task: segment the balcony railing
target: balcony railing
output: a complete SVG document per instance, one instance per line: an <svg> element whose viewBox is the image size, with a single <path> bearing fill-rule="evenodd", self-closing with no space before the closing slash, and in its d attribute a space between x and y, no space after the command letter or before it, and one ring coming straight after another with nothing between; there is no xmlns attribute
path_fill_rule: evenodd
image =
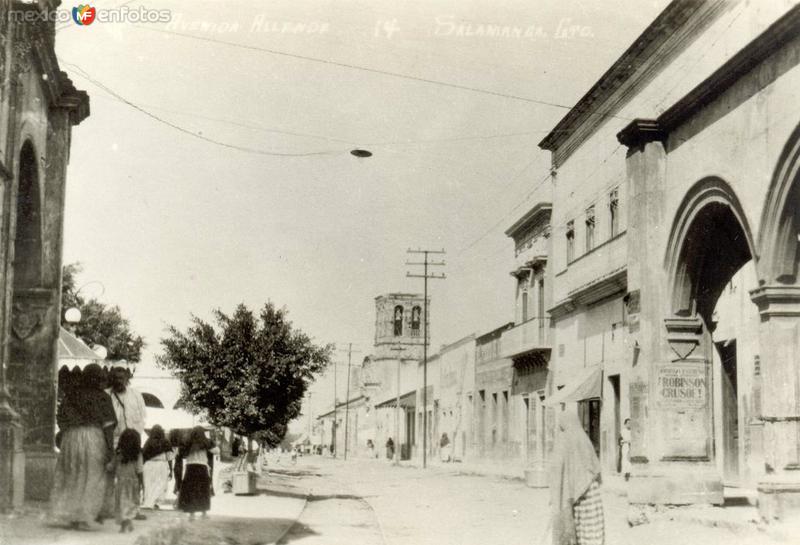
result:
<svg viewBox="0 0 800 545"><path fill-rule="evenodd" d="M502 333L500 351L502 357L513 357L528 352L539 349L546 349L551 347L550 317L534 317Z"/></svg>

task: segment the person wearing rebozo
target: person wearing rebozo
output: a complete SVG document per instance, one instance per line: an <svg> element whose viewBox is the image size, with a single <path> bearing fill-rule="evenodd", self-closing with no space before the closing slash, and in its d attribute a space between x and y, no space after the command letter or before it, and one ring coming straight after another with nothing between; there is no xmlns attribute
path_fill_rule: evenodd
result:
<svg viewBox="0 0 800 545"><path fill-rule="evenodd" d="M207 518L207 512L210 508L210 498L212 494L212 484L214 453L216 449L214 443L206 437L204 430L201 426L196 426L191 432L186 442L179 450L175 467L177 491L178 495L177 508L189 514L189 519L194 520L196 513L201 511L203 518ZM177 475L183 475L179 480Z"/></svg>
<svg viewBox="0 0 800 545"><path fill-rule="evenodd" d="M590 440L578 420L577 406L569 404L565 410L558 414L558 432L550 474L550 487L552 518L551 525L554 545L604 545L604 519L600 487L601 481L600 463Z"/></svg>
<svg viewBox="0 0 800 545"><path fill-rule="evenodd" d="M451 456L450 441L448 437L447 433L443 433L440 439L440 458L442 462L448 462L451 460Z"/></svg>
<svg viewBox="0 0 800 545"><path fill-rule="evenodd" d="M106 466L113 456L113 431L117 422L111 399L104 391L105 382L102 368L96 364L90 364L83 370L81 378L76 387L69 390L58 409L57 422L61 431L60 452L56 464L54 486L51 495L51 516L69 524L73 529L88 530L90 521L99 520L106 488Z"/></svg>
<svg viewBox="0 0 800 545"><path fill-rule="evenodd" d="M116 479L115 490L115 515L117 523L120 524L120 533L133 532L132 520L138 515L142 490L144 486L142 452L140 435L136 430L129 428L124 430L119 439L115 456L108 469L114 473Z"/></svg>
<svg viewBox="0 0 800 545"><path fill-rule="evenodd" d="M154 425L144 445L142 452L144 464L144 473L145 493L141 508L146 509L159 509L158 501L163 501L167 493L169 481L172 477L173 469L173 454L172 447L161 425Z"/></svg>

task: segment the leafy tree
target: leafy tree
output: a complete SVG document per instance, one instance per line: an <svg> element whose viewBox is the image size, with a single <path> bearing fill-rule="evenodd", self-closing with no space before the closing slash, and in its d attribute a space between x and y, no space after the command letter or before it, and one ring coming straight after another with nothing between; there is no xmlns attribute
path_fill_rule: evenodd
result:
<svg viewBox="0 0 800 545"><path fill-rule="evenodd" d="M74 333L90 345L98 344L104 346L108 351L108 360L126 360L130 362L139 362L141 357L141 352L145 344L143 338L132 331L129 322L123 315L118 306L109 306L94 298L86 299L80 293L80 288L77 288L77 276L83 271L80 263L73 263L64 266L62 270L62 291L61 295L62 325L67 326L72 325ZM68 309L75 307L81 311L81 321L75 324L67 324L64 319L64 312Z"/></svg>
<svg viewBox="0 0 800 545"><path fill-rule="evenodd" d="M244 305L239 305L230 317L217 309L214 314L217 327L193 316L191 326L184 333L173 326L168 329L169 336L161 341L164 352L158 359L160 364L174 373L182 383L181 400L189 410L206 412L211 424L228 427L236 432L272 446L279 444L286 432L288 422L299 415L303 397L311 377L329 363L332 347L314 345L308 336L292 327L285 310L276 308L268 302L257 316Z"/></svg>

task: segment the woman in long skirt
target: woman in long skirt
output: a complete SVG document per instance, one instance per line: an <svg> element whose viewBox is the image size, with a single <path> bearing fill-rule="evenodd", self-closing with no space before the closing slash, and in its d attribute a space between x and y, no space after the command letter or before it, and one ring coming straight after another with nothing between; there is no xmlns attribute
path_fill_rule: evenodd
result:
<svg viewBox="0 0 800 545"><path fill-rule="evenodd" d="M60 453L57 460L50 507L51 516L69 524L73 529L88 530L90 522L97 519L103 506L106 484L106 465L113 457L113 431L116 424L116 418L110 397L103 391L104 379L101 367L96 364L90 364L84 369L79 385L67 392L58 410L57 420L61 433Z"/></svg>
<svg viewBox="0 0 800 545"><path fill-rule="evenodd" d="M144 499L142 503L142 508L149 509L159 509L158 502L163 500L168 491L168 484L173 472L172 462L173 458L172 447L160 425L155 425L151 430L148 438L144 445L142 453L144 462Z"/></svg>
<svg viewBox="0 0 800 545"><path fill-rule="evenodd" d="M578 420L576 405L572 404L558 415L558 425L559 431L550 474L550 483L553 541L554 545L604 545L604 518L600 488L600 464L592 444Z"/></svg>
<svg viewBox="0 0 800 545"><path fill-rule="evenodd" d="M177 506L181 510L189 514L190 520L194 520L195 513L201 512L204 519L210 507L210 499L212 492L212 483L214 450L215 446L205 435L203 428L199 426L192 429L190 436L183 447L179 451L176 461L176 475L182 474L180 481Z"/></svg>

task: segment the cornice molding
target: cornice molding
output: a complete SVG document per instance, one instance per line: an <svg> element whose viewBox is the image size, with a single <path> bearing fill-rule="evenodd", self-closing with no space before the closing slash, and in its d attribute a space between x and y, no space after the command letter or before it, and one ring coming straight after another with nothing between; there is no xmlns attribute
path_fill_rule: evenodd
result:
<svg viewBox="0 0 800 545"><path fill-rule="evenodd" d="M557 319L572 312L580 306L585 306L602 300L616 294L621 294L627 291L627 268L623 267L602 277L596 279L573 290L568 293L567 297L557 303L547 311L553 319Z"/></svg>
<svg viewBox="0 0 800 545"><path fill-rule="evenodd" d="M786 286L779 285L775 286L763 286L750 291L751 299L757 306L762 320L767 320L773 317L800 317L800 286Z"/></svg>
<svg viewBox="0 0 800 545"><path fill-rule="evenodd" d="M790 10L732 57L713 73L654 120L636 119L616 135L620 143L632 149L645 143L656 140L666 141L670 133L683 124L698 112L705 108L747 74L766 60L787 43L800 35L800 4Z"/></svg>
<svg viewBox="0 0 800 545"><path fill-rule="evenodd" d="M623 145L629 148L637 148L654 141L665 141L667 137L667 133L662 128L657 120L641 119L635 119L617 134L617 140Z"/></svg>
<svg viewBox="0 0 800 545"><path fill-rule="evenodd" d="M614 115L620 109L661 71L663 67L683 51L725 10L730 8L734 3L727 0L674 0L661 13L539 144L540 148L553 152L552 163L555 168L561 166L578 147L609 119L616 119Z"/></svg>
<svg viewBox="0 0 800 545"><path fill-rule="evenodd" d="M73 83L65 72L61 71L56 57L54 43L54 23L44 23L40 22L21 25L17 28L15 39L21 40L25 45L21 46L24 51L30 51L31 61L41 74L39 79L43 93L50 107L64 109L70 112L70 121L72 125L79 125L89 114L89 97L85 91L76 89ZM49 0L41 5L23 3L17 0L12 4L12 9L20 11L36 10L41 11L52 11L60 4L60 0Z"/></svg>

